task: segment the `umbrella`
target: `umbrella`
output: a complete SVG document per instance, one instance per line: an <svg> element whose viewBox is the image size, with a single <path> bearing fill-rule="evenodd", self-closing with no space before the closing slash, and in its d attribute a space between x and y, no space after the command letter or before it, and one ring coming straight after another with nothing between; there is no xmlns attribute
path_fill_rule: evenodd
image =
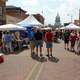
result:
<svg viewBox="0 0 80 80"><path fill-rule="evenodd" d="M12 24L4 24L6 25L1 25L0 27L0 31L13 30L26 30L26 28L16 25Z"/></svg>

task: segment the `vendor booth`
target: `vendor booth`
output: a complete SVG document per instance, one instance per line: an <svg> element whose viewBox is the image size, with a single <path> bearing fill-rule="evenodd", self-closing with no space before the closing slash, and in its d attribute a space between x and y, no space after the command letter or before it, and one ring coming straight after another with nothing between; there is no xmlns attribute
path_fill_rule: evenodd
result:
<svg viewBox="0 0 80 80"><path fill-rule="evenodd" d="M65 26L64 30L65 29L75 30L80 29L80 27L72 23L66 26Z"/></svg>
<svg viewBox="0 0 80 80"><path fill-rule="evenodd" d="M0 27L0 31L4 31L17 30L25 30L27 29L18 25L10 24L4 24L6 25L1 25Z"/></svg>
<svg viewBox="0 0 80 80"><path fill-rule="evenodd" d="M16 24L19 24L20 26L27 27L35 27L39 26L40 27L44 25L42 24L32 15L29 16L25 19L22 21Z"/></svg>

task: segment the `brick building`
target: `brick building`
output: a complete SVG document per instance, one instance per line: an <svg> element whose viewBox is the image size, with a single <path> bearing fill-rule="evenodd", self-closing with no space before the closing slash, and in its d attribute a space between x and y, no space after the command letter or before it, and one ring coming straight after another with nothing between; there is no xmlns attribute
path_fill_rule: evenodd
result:
<svg viewBox="0 0 80 80"><path fill-rule="evenodd" d="M21 7L10 6L6 6L6 15L7 15L21 19L23 19L27 17L26 15L26 11L20 8Z"/></svg>
<svg viewBox="0 0 80 80"><path fill-rule="evenodd" d="M25 13L27 12L19 7L11 6L6 6L6 15L7 15L18 18L18 19L22 19L22 20L28 17L30 15ZM44 24L44 17L42 15L38 14L32 14L37 20L43 24Z"/></svg>
<svg viewBox="0 0 80 80"><path fill-rule="evenodd" d="M33 14L33 15L37 20L43 24L44 24L44 17L42 15L38 14Z"/></svg>
<svg viewBox="0 0 80 80"><path fill-rule="evenodd" d="M8 0L0 0L0 25L5 24L6 24L6 1Z"/></svg>
<svg viewBox="0 0 80 80"><path fill-rule="evenodd" d="M43 16L40 14L32 14L40 23L44 24L44 20L45 20ZM27 18L29 15L30 14L27 14Z"/></svg>
<svg viewBox="0 0 80 80"><path fill-rule="evenodd" d="M78 26L80 26L80 20L74 20L74 24Z"/></svg>

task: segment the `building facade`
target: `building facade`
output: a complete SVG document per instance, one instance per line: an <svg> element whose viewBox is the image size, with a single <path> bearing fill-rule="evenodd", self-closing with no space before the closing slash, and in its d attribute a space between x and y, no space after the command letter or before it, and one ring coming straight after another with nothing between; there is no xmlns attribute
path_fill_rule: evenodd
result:
<svg viewBox="0 0 80 80"><path fill-rule="evenodd" d="M23 20L23 19L27 17L25 13L27 12L19 7L11 6L6 6L6 15L7 15L18 18Z"/></svg>
<svg viewBox="0 0 80 80"><path fill-rule="evenodd" d="M11 6L6 6L6 15L8 15L19 19L22 20L28 17L29 15L30 14L26 14L26 11L20 8L21 7ZM32 14L40 23L44 24L44 17L40 14Z"/></svg>
<svg viewBox="0 0 80 80"><path fill-rule="evenodd" d="M6 1L8 0L0 0L0 25L5 24L6 24Z"/></svg>
<svg viewBox="0 0 80 80"><path fill-rule="evenodd" d="M40 23L44 24L44 20L45 20L43 16L40 14L32 14ZM29 15L30 14L27 14L27 18Z"/></svg>
<svg viewBox="0 0 80 80"><path fill-rule="evenodd" d="M78 26L80 26L80 20L74 20L74 24Z"/></svg>
<svg viewBox="0 0 80 80"><path fill-rule="evenodd" d="M45 20L43 16L39 14L33 14L33 15L40 23L44 24L44 20Z"/></svg>
<svg viewBox="0 0 80 80"><path fill-rule="evenodd" d="M12 16L6 15L6 24L16 24L20 22L21 21L23 20Z"/></svg>

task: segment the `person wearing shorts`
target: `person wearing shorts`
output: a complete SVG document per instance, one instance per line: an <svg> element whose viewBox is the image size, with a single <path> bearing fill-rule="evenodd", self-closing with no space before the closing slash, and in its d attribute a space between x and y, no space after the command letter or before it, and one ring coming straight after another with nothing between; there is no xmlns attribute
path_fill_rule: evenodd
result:
<svg viewBox="0 0 80 80"><path fill-rule="evenodd" d="M31 53L34 53L35 43L33 40L30 40L30 43Z"/></svg>
<svg viewBox="0 0 80 80"><path fill-rule="evenodd" d="M43 47L43 35L40 29L37 29L37 32L35 33L34 38L35 38L36 55L38 56L38 53L40 49L40 56L42 56L42 47ZM39 49L39 50L38 49Z"/></svg>
<svg viewBox="0 0 80 80"><path fill-rule="evenodd" d="M48 32L46 32L45 36L46 46L47 50L47 54L48 58L50 56L52 56L52 51L53 45L52 41L53 43L53 34L50 29L49 31L48 29Z"/></svg>
<svg viewBox="0 0 80 80"><path fill-rule="evenodd" d="M64 48L68 50L69 50L69 38L70 34L68 30L67 29L64 33Z"/></svg>
<svg viewBox="0 0 80 80"><path fill-rule="evenodd" d="M34 33L35 35L35 29L34 28L28 32L28 35L30 42L31 54L32 54L36 53L34 52L35 46Z"/></svg>

